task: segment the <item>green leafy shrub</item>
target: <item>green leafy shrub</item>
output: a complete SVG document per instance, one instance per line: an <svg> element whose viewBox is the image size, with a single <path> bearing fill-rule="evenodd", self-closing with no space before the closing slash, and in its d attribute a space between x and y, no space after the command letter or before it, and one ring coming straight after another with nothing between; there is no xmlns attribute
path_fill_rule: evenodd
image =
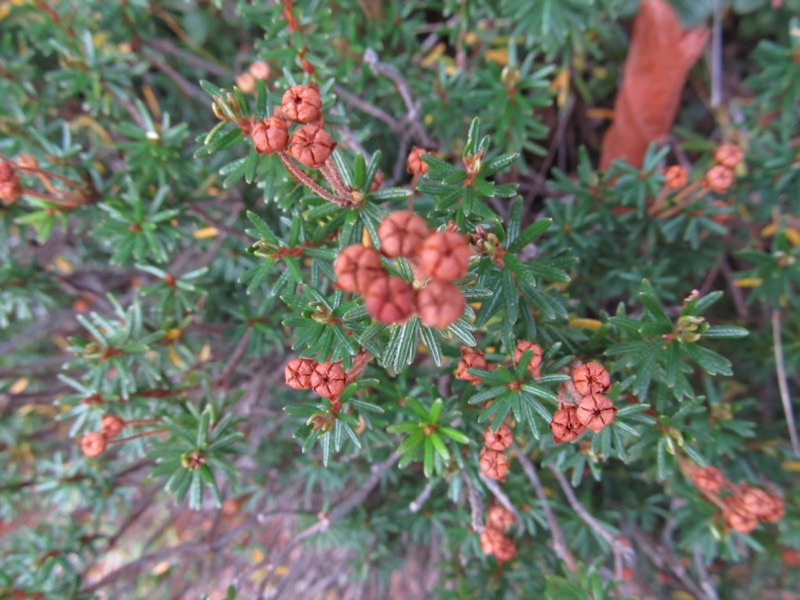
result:
<svg viewBox="0 0 800 600"><path fill-rule="evenodd" d="M724 71L702 61L692 71L673 137L650 147L640 168L619 160L605 172L594 169L636 2L375 2L196 2L16 0L0 3L0 133L0 453L7 468L0 489L0 596L13 598L176 597L315 597L355 590L368 597L630 597L769 598L796 587L800 531L798 442L791 401L800 368L798 333L800 26L797 0L674 4L687 26L710 20L724 41ZM387 217L412 210L424 224L401 252L388 250ZM726 97L711 106L724 74Z"/></svg>

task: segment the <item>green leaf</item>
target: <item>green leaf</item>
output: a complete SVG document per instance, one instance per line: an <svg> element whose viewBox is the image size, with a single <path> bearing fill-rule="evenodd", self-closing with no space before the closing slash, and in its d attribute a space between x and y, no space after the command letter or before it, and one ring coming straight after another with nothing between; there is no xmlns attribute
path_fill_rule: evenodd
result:
<svg viewBox="0 0 800 600"><path fill-rule="evenodd" d="M265 80L258 78L257 81L257 93L256 106L254 114L256 120L261 120L267 117L268 92L267 92Z"/></svg>
<svg viewBox="0 0 800 600"><path fill-rule="evenodd" d="M331 156L335 165L345 184L345 185L351 189L358 189L358 187L354 185L353 179L353 175L348 164L347 164L342 155L338 150L334 150Z"/></svg>
<svg viewBox="0 0 800 600"><path fill-rule="evenodd" d="M365 191L370 186L367 186L367 181L366 177L367 173L365 159L361 153L355 155L352 181L354 189L361 189Z"/></svg>
<svg viewBox="0 0 800 600"><path fill-rule="evenodd" d="M401 455L413 454L413 452L423 441L427 437L421 429L419 429L403 441L397 448L397 453Z"/></svg>
<svg viewBox="0 0 800 600"><path fill-rule="evenodd" d="M410 190L405 188L384 188L370 193L370 198L374 200L379 200L383 201L388 200L400 200L409 198L414 193Z"/></svg>
<svg viewBox="0 0 800 600"><path fill-rule="evenodd" d="M639 294L639 299L648 311L650 315L654 317L658 322L672 326L672 321L666 313L660 301L656 295L649 281L644 280L641 286L641 290Z"/></svg>
<svg viewBox="0 0 800 600"><path fill-rule="evenodd" d="M460 431L448 426L441 426L438 430L439 433L449 438L458 443L465 444L469 444L471 440L469 437Z"/></svg>
<svg viewBox="0 0 800 600"><path fill-rule="evenodd" d="M245 162L245 166L244 175L245 181L249 184L253 182L255 178L256 171L258 164L259 154L252 149Z"/></svg>
<svg viewBox="0 0 800 600"><path fill-rule="evenodd" d="M749 335L749 331L743 327L733 326L712 326L702 333L702 338L741 338Z"/></svg>
<svg viewBox="0 0 800 600"><path fill-rule="evenodd" d="M714 291L702 297L693 303L693 307L697 314L703 313L712 305L722 298L724 292L718 291Z"/></svg>
<svg viewBox="0 0 800 600"><path fill-rule="evenodd" d="M707 373L710 375L724 375L728 376L732 375L731 364L729 360L713 351L693 343L682 344L681 347L685 353Z"/></svg>
<svg viewBox="0 0 800 600"><path fill-rule="evenodd" d="M445 462L449 462L450 458L450 454L447 449L445 444L441 438L437 433L434 433L429 436L429 439L433 446L435 450Z"/></svg>
<svg viewBox="0 0 800 600"><path fill-rule="evenodd" d="M509 252L514 253L521 251L521 250L549 228L552 223L552 219L546 218L548 219L542 219L530 225L511 243L507 249Z"/></svg>
<svg viewBox="0 0 800 600"><path fill-rule="evenodd" d="M429 478L433 475L434 461L434 445L431 439L431 437L425 436L424 449L424 458L423 469L425 477Z"/></svg>
<svg viewBox="0 0 800 600"><path fill-rule="evenodd" d="M488 177L514 163L519 157L519 153L507 153L485 162L480 172L480 176Z"/></svg>
<svg viewBox="0 0 800 600"><path fill-rule="evenodd" d="M437 398L432 405L430 410L428 418L430 423L437 423L441 414L443 407L443 401L441 398Z"/></svg>
<svg viewBox="0 0 800 600"><path fill-rule="evenodd" d="M432 358L437 366L441 366L442 362L442 353L441 346L434 331L429 326L420 325L420 331L423 342L430 352Z"/></svg>
<svg viewBox="0 0 800 600"><path fill-rule="evenodd" d="M194 510L199 510L202 506L203 486L199 471L194 471L191 475L191 482L189 490L189 507Z"/></svg>

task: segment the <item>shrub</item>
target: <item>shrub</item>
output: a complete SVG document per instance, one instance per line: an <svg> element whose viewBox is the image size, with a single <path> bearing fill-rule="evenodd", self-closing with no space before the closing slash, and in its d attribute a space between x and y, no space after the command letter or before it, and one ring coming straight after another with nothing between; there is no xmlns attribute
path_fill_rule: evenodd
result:
<svg viewBox="0 0 800 600"><path fill-rule="evenodd" d="M799 369L798 316L800 43L797 0L675 4L683 24L661 0L451 2L192 2L27 0L0 3L4 63L0 70L0 327L0 452L7 467L0 491L0 596L14 598L171 597L309 597L355 590L369 597L667 597L769 597L796 588L800 525L796 476L800 452L791 401ZM678 114L645 115L651 87L630 66L616 107L616 132L601 145L636 10L635 36L688 36L700 48L711 26L708 57L694 65L634 43L629 53L673 95ZM604 171L594 167L603 158L645 131ZM666 10L649 32L642 13Z"/></svg>

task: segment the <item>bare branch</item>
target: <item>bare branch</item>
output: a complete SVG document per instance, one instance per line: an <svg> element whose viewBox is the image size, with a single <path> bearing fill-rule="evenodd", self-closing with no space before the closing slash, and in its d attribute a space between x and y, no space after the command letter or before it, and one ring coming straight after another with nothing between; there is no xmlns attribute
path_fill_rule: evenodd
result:
<svg viewBox="0 0 800 600"><path fill-rule="evenodd" d="M535 467L528 457L520 448L516 447L516 457L519 461L526 475L533 485L535 493L539 501L546 520L551 531L553 549L558 557L563 561L565 565L569 570L574 572L576 569L576 564L575 559L566 545L564 535L547 498Z"/></svg>
<svg viewBox="0 0 800 600"><path fill-rule="evenodd" d="M479 477L495 498L501 505L514 515L514 516L519 521L519 515L515 507L508 497L496 481L486 477L483 473L479 473Z"/></svg>
<svg viewBox="0 0 800 600"><path fill-rule="evenodd" d="M800 441L798 437L790 394L788 386L784 360L781 330L781 316L779 310L773 310L771 315L773 339L773 345L776 368L776 374L778 381L780 394L789 432L791 442L793 450L796 456L800 456Z"/></svg>
<svg viewBox="0 0 800 600"><path fill-rule="evenodd" d="M466 471L462 470L462 475L467 486L470 506L471 511L472 527L476 532L482 532L484 528L483 515L483 504L481 499L470 476Z"/></svg>
<svg viewBox="0 0 800 600"><path fill-rule="evenodd" d="M571 485L560 471L551 466L549 468L558 482L571 507L581 520L587 525L601 538L608 544L612 551L615 561L615 574L617 578L621 577L624 562L630 562L635 557L631 546L626 539L615 534L591 515L577 497Z"/></svg>

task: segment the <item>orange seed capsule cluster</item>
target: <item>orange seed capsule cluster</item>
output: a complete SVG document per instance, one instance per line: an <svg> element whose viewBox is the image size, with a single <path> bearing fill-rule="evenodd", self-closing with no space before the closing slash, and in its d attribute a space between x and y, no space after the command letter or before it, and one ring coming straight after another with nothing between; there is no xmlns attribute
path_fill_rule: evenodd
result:
<svg viewBox="0 0 800 600"><path fill-rule="evenodd" d="M613 422L617 409L605 394L610 390L611 382L609 373L602 365L596 362L588 362L575 367L572 372L572 385L578 398L578 402L561 401L553 416L550 426L554 443L558 444L575 441L587 428L597 433Z"/></svg>
<svg viewBox="0 0 800 600"><path fill-rule="evenodd" d="M281 107L276 109L274 115L254 122L250 134L257 152L264 154L272 154L285 151L298 162L309 168L318 169L324 166L336 145L332 138L324 128L324 118L322 114L322 101L315 84L291 86L283 95ZM291 123L302 125L291 134L290 129Z"/></svg>
<svg viewBox="0 0 800 600"><path fill-rule="evenodd" d="M426 279L424 287L417 290L406 280L390 275L382 265L378 251L360 244L351 245L342 250L333 265L337 288L363 295L368 312L377 322L401 324L416 314L426 326L444 329L459 319L464 311L466 302L462 291L451 282L467 275L471 252L466 236L453 232L431 233L425 221L413 212L402 210L388 215L380 224L378 234L381 244L381 253L388 258L404 258L410 261Z"/></svg>
<svg viewBox="0 0 800 600"><path fill-rule="evenodd" d="M681 465L683 471L698 490L717 505L722 510L722 516L728 528L743 534L751 533L760 523L776 523L784 516L784 504L781 498L760 488L742 483L734 484L727 480L719 469L713 466L701 467L687 461Z"/></svg>
<svg viewBox="0 0 800 600"><path fill-rule="evenodd" d="M312 390L320 396L327 398L333 403L337 401L347 385L347 376L341 365L336 362L318 362L308 357L300 357L289 361L284 368L284 375L285 383L290 387L300 390Z"/></svg>

